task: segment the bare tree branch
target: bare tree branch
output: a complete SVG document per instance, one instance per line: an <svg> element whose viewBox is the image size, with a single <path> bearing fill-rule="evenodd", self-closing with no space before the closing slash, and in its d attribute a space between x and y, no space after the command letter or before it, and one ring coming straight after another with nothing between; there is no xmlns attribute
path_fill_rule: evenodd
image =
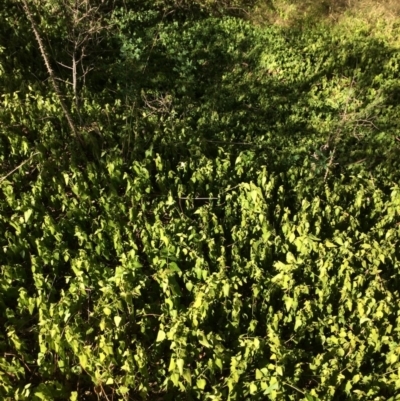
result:
<svg viewBox="0 0 400 401"><path fill-rule="evenodd" d="M0 178L0 183L4 181L6 179L12 174L19 169L24 165L29 162L32 158L40 153L41 152L37 152L33 154L29 157L29 158L16 167L4 176Z"/></svg>
<svg viewBox="0 0 400 401"><path fill-rule="evenodd" d="M79 133L74 123L72 116L69 111L65 103L57 82L57 78L50 64L49 58L45 49L43 41L41 37L37 26L32 13L30 9L26 0L22 0L23 8L28 19L29 20L40 50L43 59L47 70L51 80L53 88L59 100L65 116L67 120L71 130L75 137L81 140Z"/></svg>

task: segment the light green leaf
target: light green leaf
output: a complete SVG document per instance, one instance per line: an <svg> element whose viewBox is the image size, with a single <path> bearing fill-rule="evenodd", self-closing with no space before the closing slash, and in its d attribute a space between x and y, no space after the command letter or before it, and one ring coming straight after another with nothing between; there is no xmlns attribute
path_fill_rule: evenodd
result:
<svg viewBox="0 0 400 401"><path fill-rule="evenodd" d="M33 209L29 209L25 211L24 214L24 218L25 222L28 222L33 212Z"/></svg>
<svg viewBox="0 0 400 401"><path fill-rule="evenodd" d="M300 317L296 317L294 329L296 331L300 326L301 328L302 322L302 321Z"/></svg>
<svg viewBox="0 0 400 401"><path fill-rule="evenodd" d="M297 262L295 257L294 256L291 252L288 252L286 256L286 259L287 263L292 264L296 263Z"/></svg>
<svg viewBox="0 0 400 401"><path fill-rule="evenodd" d="M70 397L70 399L68 400L73 401L78 401L78 392L74 391L72 391Z"/></svg>
<svg viewBox="0 0 400 401"><path fill-rule="evenodd" d="M337 246L335 244L328 240L327 241L326 239L325 244L328 248L336 248Z"/></svg>
<svg viewBox="0 0 400 401"><path fill-rule="evenodd" d="M216 366L221 370L223 369L223 367L222 360L219 358L215 358L215 360L214 361Z"/></svg>
<svg viewBox="0 0 400 401"><path fill-rule="evenodd" d="M120 316L116 316L115 315L114 320L116 327L119 327L120 324L122 319Z"/></svg>
<svg viewBox="0 0 400 401"><path fill-rule="evenodd" d="M288 297L285 298L285 302L286 310L289 311L290 311L291 308L293 304L293 299Z"/></svg>
<svg viewBox="0 0 400 401"><path fill-rule="evenodd" d="M180 360L179 358L176 362L180 375L183 375L183 372L184 360L180 358Z"/></svg>
<svg viewBox="0 0 400 401"><path fill-rule="evenodd" d="M68 185L69 181L69 175L67 173L63 173L64 181L65 179L65 184Z"/></svg>
<svg viewBox="0 0 400 401"><path fill-rule="evenodd" d="M124 395L128 393L129 392L129 388L125 386L120 386L118 389L119 393L122 395Z"/></svg>
<svg viewBox="0 0 400 401"><path fill-rule="evenodd" d="M223 292L225 297L228 297L229 295L230 287L229 283L225 283L223 286Z"/></svg>
<svg viewBox="0 0 400 401"><path fill-rule="evenodd" d="M79 354L79 359L81 366L85 369L87 367L88 361L87 356L85 354L81 354L80 356Z"/></svg>
<svg viewBox="0 0 400 401"><path fill-rule="evenodd" d="M170 377L171 380L175 386L178 386L179 381L180 377L178 373L173 373Z"/></svg>
<svg viewBox="0 0 400 401"><path fill-rule="evenodd" d="M196 382L197 387L202 390L204 390L204 387L205 389L207 382L206 384L206 380L202 379L198 379Z"/></svg>
<svg viewBox="0 0 400 401"><path fill-rule="evenodd" d="M156 342L161 342L166 338L166 334L163 330L159 330L157 337Z"/></svg>
<svg viewBox="0 0 400 401"><path fill-rule="evenodd" d="M341 245L345 245L344 244L343 240L339 237L336 237L334 240L337 244Z"/></svg>
<svg viewBox="0 0 400 401"><path fill-rule="evenodd" d="M183 376L185 380L186 380L189 385L193 384L192 383L192 375L190 370L189 369L185 369L187 370L184 370Z"/></svg>

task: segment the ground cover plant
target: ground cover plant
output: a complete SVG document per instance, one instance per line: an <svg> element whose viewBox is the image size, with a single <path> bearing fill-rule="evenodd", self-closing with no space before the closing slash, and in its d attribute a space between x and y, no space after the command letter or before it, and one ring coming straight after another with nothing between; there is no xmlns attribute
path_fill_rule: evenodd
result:
<svg viewBox="0 0 400 401"><path fill-rule="evenodd" d="M0 83L2 102L0 113L0 271L0 398L6 400L396 400L400 392L399 278L400 196L399 184L400 102L398 24L382 20L372 26L361 19L335 26L324 23L284 26L255 23L249 18L254 2L186 2L27 0L17 3L7 0L0 14Z"/></svg>

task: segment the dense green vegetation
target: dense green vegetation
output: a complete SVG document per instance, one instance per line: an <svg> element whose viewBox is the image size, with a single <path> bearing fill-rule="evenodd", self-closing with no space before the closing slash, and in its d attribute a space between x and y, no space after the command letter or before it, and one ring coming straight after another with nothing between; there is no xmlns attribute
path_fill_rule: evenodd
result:
<svg viewBox="0 0 400 401"><path fill-rule="evenodd" d="M346 25L311 24L287 27L254 24L247 18L255 3L239 1L138 1L5 0L0 13L0 166L0 272L0 398L6 400L382 400L395 399L400 392L400 293L400 169L400 52L396 41L400 28L383 21L372 27L360 19Z"/></svg>

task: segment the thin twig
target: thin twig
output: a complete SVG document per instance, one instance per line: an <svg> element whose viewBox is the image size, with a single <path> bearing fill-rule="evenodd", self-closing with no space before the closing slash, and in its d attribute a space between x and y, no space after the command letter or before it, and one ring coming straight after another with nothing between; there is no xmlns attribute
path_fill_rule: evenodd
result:
<svg viewBox="0 0 400 401"><path fill-rule="evenodd" d="M362 122L366 124L359 124L362 125L370 125L374 127L375 129L379 130L379 129L371 120L365 119L358 119L354 121L357 123Z"/></svg>
<svg viewBox="0 0 400 401"><path fill-rule="evenodd" d="M241 183L228 189L222 192L223 193L225 193L237 188L241 186L242 185Z"/></svg>
<svg viewBox="0 0 400 401"><path fill-rule="evenodd" d="M193 198L189 197L179 197L179 199L186 200L216 200L220 198L217 197L197 197Z"/></svg>
<svg viewBox="0 0 400 401"><path fill-rule="evenodd" d="M288 386L302 394L305 395L305 392L304 392L295 386L287 382L283 381L283 385L284 384Z"/></svg>
<svg viewBox="0 0 400 401"><path fill-rule="evenodd" d="M0 183L2 182L8 177L24 165L29 162L32 158L40 153L41 152L37 152L30 156L30 157L15 168L4 176L0 178Z"/></svg>
<svg viewBox="0 0 400 401"><path fill-rule="evenodd" d="M58 64L68 69L72 70L72 67L66 65L58 61L56 61L57 63Z"/></svg>
<svg viewBox="0 0 400 401"><path fill-rule="evenodd" d="M259 144L247 142L242 142L226 141L222 141L210 140L202 139L202 141L212 143L228 144L228 145L232 144L233 145L237 144L238 145L247 145L252 146L257 145Z"/></svg>
<svg viewBox="0 0 400 401"><path fill-rule="evenodd" d="M101 382L99 384L101 388L103 396L105 397L107 401L110 401L107 395L107 394L104 389Z"/></svg>
<svg viewBox="0 0 400 401"><path fill-rule="evenodd" d="M368 158L365 158L361 159L357 161L350 163L345 166L347 166L355 164L358 164L363 162Z"/></svg>

